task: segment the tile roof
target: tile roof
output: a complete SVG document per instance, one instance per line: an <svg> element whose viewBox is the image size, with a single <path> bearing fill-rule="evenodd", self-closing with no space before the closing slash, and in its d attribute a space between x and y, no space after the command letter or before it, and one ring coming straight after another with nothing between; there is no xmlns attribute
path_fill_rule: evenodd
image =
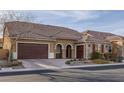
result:
<svg viewBox="0 0 124 93"><path fill-rule="evenodd" d="M107 38L109 37L116 36L122 38L124 37L122 36L117 35L110 33L106 32L102 32L96 31L89 30L82 32L82 34L87 33L88 35L87 41L91 41L102 42L106 42Z"/></svg>
<svg viewBox="0 0 124 93"><path fill-rule="evenodd" d="M17 36L22 39L24 38L33 39L45 39L49 40L62 39L78 40L79 39L82 37L82 34L75 30L70 29L68 28L57 26L48 25L40 24L33 23L23 22L16 21L12 22L9 22L5 23L6 28L7 27L10 37L17 37Z"/></svg>

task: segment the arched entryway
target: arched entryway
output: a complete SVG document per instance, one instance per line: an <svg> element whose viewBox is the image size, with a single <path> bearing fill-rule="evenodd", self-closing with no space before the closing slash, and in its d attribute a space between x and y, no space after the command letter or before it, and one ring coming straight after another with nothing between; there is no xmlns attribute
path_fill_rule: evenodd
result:
<svg viewBox="0 0 124 93"><path fill-rule="evenodd" d="M62 45L61 44L57 44L56 47L56 58L62 58Z"/></svg>
<svg viewBox="0 0 124 93"><path fill-rule="evenodd" d="M94 43L92 47L92 52L96 52L95 47L96 49L96 45Z"/></svg>
<svg viewBox="0 0 124 93"><path fill-rule="evenodd" d="M72 52L71 45L67 45L66 48L66 58L72 58Z"/></svg>

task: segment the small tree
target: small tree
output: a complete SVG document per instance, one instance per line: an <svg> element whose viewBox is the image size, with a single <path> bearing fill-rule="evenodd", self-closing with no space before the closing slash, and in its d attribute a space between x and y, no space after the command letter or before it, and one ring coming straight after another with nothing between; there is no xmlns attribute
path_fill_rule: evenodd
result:
<svg viewBox="0 0 124 93"><path fill-rule="evenodd" d="M101 54L98 52L92 52L91 55L91 59L97 59L101 58Z"/></svg>
<svg viewBox="0 0 124 93"><path fill-rule="evenodd" d="M31 31L25 31L27 32L18 33L20 34L16 34L13 36L17 38L11 39L11 44L9 52L8 62L14 61L13 60L13 54L12 50L17 40L19 40L21 36L22 35L26 33L29 33Z"/></svg>
<svg viewBox="0 0 124 93"><path fill-rule="evenodd" d="M34 19L33 15L30 13L25 13L28 11L0 11L0 29L1 27L0 32L2 32L5 26L4 27L5 22L14 21L21 21L32 22ZM17 37L13 40L11 40L11 44L9 52L8 62L11 62L13 59L13 55L12 50L15 43L20 37L22 34L23 34L25 33L20 33L20 34L14 36Z"/></svg>

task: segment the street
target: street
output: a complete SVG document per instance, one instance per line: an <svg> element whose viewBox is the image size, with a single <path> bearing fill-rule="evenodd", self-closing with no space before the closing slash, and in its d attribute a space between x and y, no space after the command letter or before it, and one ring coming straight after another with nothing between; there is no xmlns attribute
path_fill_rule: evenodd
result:
<svg viewBox="0 0 124 93"><path fill-rule="evenodd" d="M124 82L124 68L117 68L119 69L115 69L93 70L76 69L67 69L52 71L50 73L50 71L42 73L43 72L39 72L35 74L35 73L24 74L18 75L14 75L0 76L0 82Z"/></svg>

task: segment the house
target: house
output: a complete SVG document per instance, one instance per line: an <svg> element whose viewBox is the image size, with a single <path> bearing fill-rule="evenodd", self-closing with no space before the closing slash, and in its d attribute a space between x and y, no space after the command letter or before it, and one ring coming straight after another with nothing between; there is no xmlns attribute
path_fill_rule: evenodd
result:
<svg viewBox="0 0 124 93"><path fill-rule="evenodd" d="M5 26L3 36L3 49L7 49L12 50L13 54L13 57L16 59L38 59L57 58L59 59L64 58L62 59L68 58L66 59L75 58L80 58L89 59L91 54L93 51L97 51L101 53L112 52L113 44L120 44L121 40L122 37L120 36L109 33L93 31L88 30L81 33L78 32L78 31L63 27L57 26L48 25L32 23L15 21L13 22L9 22L5 23ZM122 46L119 45L119 48L120 50ZM114 49L116 50L114 51L118 53L118 50ZM119 53L122 57L122 53L119 52ZM114 37L116 39L116 43L114 39Z"/></svg>
<svg viewBox="0 0 124 93"><path fill-rule="evenodd" d="M91 53L96 51L102 54L107 53L112 53L117 55L115 56L119 56L124 57L123 44L123 37L121 36L106 32L102 32L89 30L82 32L82 34L83 38L76 44L79 45L83 47L84 47L84 52L83 52L84 54L82 56L84 55L84 58L89 59L91 57Z"/></svg>
<svg viewBox="0 0 124 93"><path fill-rule="evenodd" d="M16 21L14 22L9 22L5 23L5 28L3 36L4 38L3 48L5 49L9 49L10 50L12 48L14 58L23 59L36 59L41 58L39 59L56 58L74 58L75 56L75 43L82 37L80 33L79 32L68 28L56 26L40 24L30 23L24 22L20 22ZM14 47L11 47L12 46Z"/></svg>
<svg viewBox="0 0 124 93"><path fill-rule="evenodd" d="M4 39L0 38L0 50L2 48L3 40Z"/></svg>

